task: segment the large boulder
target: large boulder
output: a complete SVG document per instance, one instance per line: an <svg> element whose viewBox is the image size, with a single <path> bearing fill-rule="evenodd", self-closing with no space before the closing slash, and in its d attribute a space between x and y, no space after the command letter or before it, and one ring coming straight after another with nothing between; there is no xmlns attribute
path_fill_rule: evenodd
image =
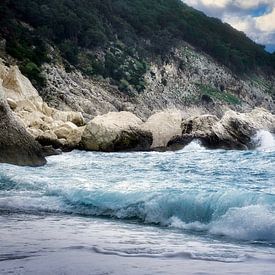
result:
<svg viewBox="0 0 275 275"><path fill-rule="evenodd" d="M208 115L198 115L192 116L182 120L181 128L183 132L179 135L170 140L168 144L168 148L173 150L180 149L187 145L193 140L199 140L205 145L209 147L208 143L211 144L213 139L215 135L213 131L213 127L219 120L217 116L206 114Z"/></svg>
<svg viewBox="0 0 275 275"><path fill-rule="evenodd" d="M266 130L271 132L275 132L275 116L270 113L266 110L262 108L255 108L254 110L248 113L238 113L230 110L225 113L220 121L216 116L206 115L191 117L183 121L182 126L182 135L178 136L169 142L168 146L175 147L176 145L179 147L184 146L195 139L200 140L203 145L209 148L216 149L214 148L233 149L250 149L255 147L253 140L253 136L260 130Z"/></svg>
<svg viewBox="0 0 275 275"><path fill-rule="evenodd" d="M107 114L100 116L95 117L86 127L83 133L81 141L82 148L86 150L99 151L108 151L106 152L129 150L146 150L150 149L152 142L152 134L148 131L141 128L142 122L140 119L133 114L129 112L124 111L122 112L111 112Z"/></svg>
<svg viewBox="0 0 275 275"><path fill-rule="evenodd" d="M230 149L251 149L255 147L253 138L259 130L266 130L274 133L275 125L275 116L266 110L262 108L255 108L254 110L248 113L238 113L233 111L229 111L225 113L221 120L213 126L213 131L217 140L222 144L226 146Z"/></svg>
<svg viewBox="0 0 275 275"><path fill-rule="evenodd" d="M3 81L2 85L6 90L6 97L13 99L15 102L19 102L23 100L30 100L39 101L40 105L42 103L42 99L40 98L38 93L29 80L29 79L22 75L18 67L16 66L12 66L8 71L6 75L3 77Z"/></svg>
<svg viewBox="0 0 275 275"><path fill-rule="evenodd" d="M169 141L174 137L180 135L182 131L181 128L182 116L180 111L176 110L168 110L166 111L160 112L155 114L148 118L148 120L143 124L142 128L147 131L151 132L153 136L153 142L151 148L152 149L162 148L166 148Z"/></svg>
<svg viewBox="0 0 275 275"><path fill-rule="evenodd" d="M43 155L42 149L38 142L36 142L32 136L28 133L24 127L14 116L4 96L4 92L2 87L0 84L0 163L8 163L18 165L40 166L45 164L46 160Z"/></svg>

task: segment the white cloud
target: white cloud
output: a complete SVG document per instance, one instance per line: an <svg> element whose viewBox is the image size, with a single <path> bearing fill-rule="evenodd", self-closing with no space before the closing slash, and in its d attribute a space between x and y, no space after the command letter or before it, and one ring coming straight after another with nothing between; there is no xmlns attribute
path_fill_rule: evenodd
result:
<svg viewBox="0 0 275 275"><path fill-rule="evenodd" d="M270 32L274 32L275 30L275 7L273 7L273 10L269 13L259 17L255 19L257 28L263 31Z"/></svg>
<svg viewBox="0 0 275 275"><path fill-rule="evenodd" d="M265 45L270 44L275 44L275 0L182 0L187 4L197 9L204 11L208 15L221 18L225 22L230 24L237 29L244 32L251 38L257 42ZM258 15L257 10L263 12Z"/></svg>

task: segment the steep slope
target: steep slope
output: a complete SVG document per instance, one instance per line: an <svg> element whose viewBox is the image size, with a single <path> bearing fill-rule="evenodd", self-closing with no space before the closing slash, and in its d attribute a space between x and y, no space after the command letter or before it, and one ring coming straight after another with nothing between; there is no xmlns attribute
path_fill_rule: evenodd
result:
<svg viewBox="0 0 275 275"><path fill-rule="evenodd" d="M122 92L107 80L92 79L84 76L78 71L74 71L69 73L61 66L57 65L56 66L48 65L44 67L47 79L47 87L43 91L44 98L51 105L59 109L71 110L72 109L82 112L86 118L91 118L96 115L106 113L110 111L130 111L142 118L146 118L157 110L169 109L174 108L182 110L193 108L200 109L194 112L214 113L220 116L228 108L241 111L248 111L257 106L261 106L274 112L275 106L271 94L274 93L274 77L263 74L254 74L249 77L239 77L226 68L218 63L209 56L196 51L188 45L183 45L176 49L169 59L165 63L160 59L156 59L151 62L148 70L145 75L146 88L143 92L130 96Z"/></svg>
<svg viewBox="0 0 275 275"><path fill-rule="evenodd" d="M216 19L208 17L177 0L116 0L94 1L82 0L75 1L67 0L23 0L19 2L15 0L5 0L0 3L1 17L0 27L6 53L15 58L23 73L28 76L39 90L44 99L53 106L61 109L82 111L87 118L110 111L129 110L145 118L157 109L174 108L183 109L187 106L199 106L204 109L218 113L227 106L239 110L248 109L255 106L262 106L274 111L274 56L264 51L263 47L253 42L242 33Z"/></svg>

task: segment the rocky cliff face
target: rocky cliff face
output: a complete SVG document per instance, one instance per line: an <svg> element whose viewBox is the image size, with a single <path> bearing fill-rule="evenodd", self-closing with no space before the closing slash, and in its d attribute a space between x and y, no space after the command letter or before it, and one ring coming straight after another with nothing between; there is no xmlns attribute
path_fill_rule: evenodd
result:
<svg viewBox="0 0 275 275"><path fill-rule="evenodd" d="M183 110L187 105L179 105L178 110L174 109L177 105L172 105L173 109L158 112L150 116L145 122L137 116L131 112L123 111L109 112L103 115L98 115L85 125L81 112L63 111L50 107L43 100L27 78L23 76L17 66L8 67L0 63L0 96L0 162L6 162L23 165L39 165L45 163L41 146L33 139L35 139L51 153L54 153L54 148L66 150L79 149L98 151L153 150L174 150L180 148L195 139L199 140L208 148L242 149L253 148L252 140L254 135L260 130L265 130L275 133L275 116L263 108L256 108L250 113L240 113L229 110L220 118L212 114L202 115L210 106L216 107L214 100L204 103L204 107ZM230 93L220 88L220 91L215 90L216 96L229 95L225 99L231 99L230 104L236 108L244 108L239 102L241 100ZM149 113L142 113L142 110L149 111L145 107L148 101L135 101L136 105L133 110L143 118ZM228 108L231 105L219 102L220 110ZM195 84L196 87L205 87L206 84ZM97 113L108 111L98 108ZM219 113L218 109L213 109L211 113ZM157 107L165 109L166 104ZM62 101L66 110L66 101ZM87 118L93 115L85 113ZM80 98L75 103L81 104ZM134 106L134 101L128 104ZM82 79L84 83L89 80ZM152 108L152 112L158 110ZM88 101L92 104L96 102Z"/></svg>
<svg viewBox="0 0 275 275"><path fill-rule="evenodd" d="M54 145L54 147L68 149L77 147L80 141L83 130L84 120L81 113L70 111L63 111L52 108L39 96L38 92L31 83L20 71L17 66L13 66L9 67L0 62L0 85L8 104L14 112L14 114L31 135L44 146Z"/></svg>
<svg viewBox="0 0 275 275"><path fill-rule="evenodd" d="M111 85L109 80L84 77L79 71L66 72L62 64L50 64L44 65L44 71L47 81L47 86L41 93L44 100L54 107L64 110L72 110L82 112L86 119L112 111L131 111L144 120L157 111L175 108L181 110L192 107L198 108L204 113L213 113L219 116L228 108L239 111L248 111L255 107L263 107L271 111L275 110L274 96L275 88L275 76L260 72L256 75L237 76L209 56L197 51L188 44L185 44L171 52L170 56L165 61L157 59L149 63L149 67L145 76L145 91L129 95L120 91L116 86Z"/></svg>

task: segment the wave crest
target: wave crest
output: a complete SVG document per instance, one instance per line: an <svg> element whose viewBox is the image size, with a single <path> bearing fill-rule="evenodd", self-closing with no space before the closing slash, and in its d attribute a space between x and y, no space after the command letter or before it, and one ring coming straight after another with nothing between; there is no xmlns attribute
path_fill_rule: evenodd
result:
<svg viewBox="0 0 275 275"><path fill-rule="evenodd" d="M275 151L275 138L273 134L272 135L269 131L263 130L261 130L257 132L253 139L253 143L255 144L258 150L263 151Z"/></svg>

